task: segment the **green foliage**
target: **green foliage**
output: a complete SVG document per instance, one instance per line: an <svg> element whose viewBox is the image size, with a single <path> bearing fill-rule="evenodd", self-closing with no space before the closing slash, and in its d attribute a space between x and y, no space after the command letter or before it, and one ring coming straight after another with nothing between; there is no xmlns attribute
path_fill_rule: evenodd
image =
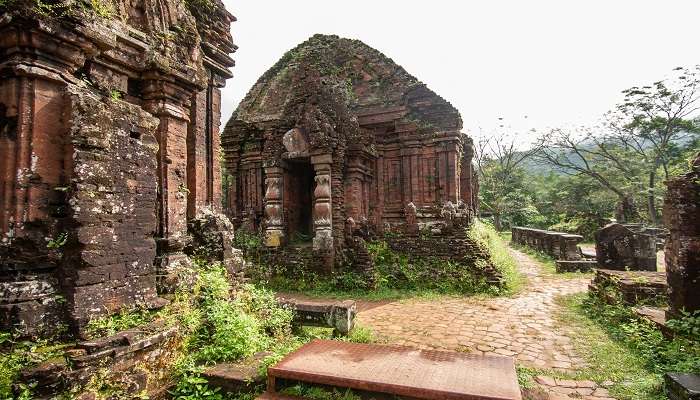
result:
<svg viewBox="0 0 700 400"><path fill-rule="evenodd" d="M377 273L376 280L379 288L394 289L422 292L432 292L444 294L467 294L491 292L492 288L483 278L476 277L473 270L456 262L448 261L433 257L410 257L406 254L393 251L384 240L367 244L368 251L374 262Z"/></svg>
<svg viewBox="0 0 700 400"><path fill-rule="evenodd" d="M220 388L211 388L208 384L207 380L197 375L187 374L180 378L175 387L169 392L173 399L184 400L225 400L224 394L220 393Z"/></svg>
<svg viewBox="0 0 700 400"><path fill-rule="evenodd" d="M52 343L47 340L30 341L28 340L18 340L15 335L8 332L0 332L0 398L7 399L13 398L12 387L21 370L33 366L50 359L62 359L66 345L59 343ZM31 399L31 387L23 386L20 398Z"/></svg>
<svg viewBox="0 0 700 400"><path fill-rule="evenodd" d="M468 234L470 238L480 244L483 248L487 249L492 265L500 272L504 280L504 284L501 294L510 294L518 292L521 288L524 282L524 278L517 269L517 262L510 253L507 243L501 237L494 227L477 219L471 227Z"/></svg>
<svg viewBox="0 0 700 400"><path fill-rule="evenodd" d="M113 3L109 0L90 0L86 4L86 8L94 12L98 16L102 18L109 18L115 13L115 9ZM116 99L121 99L121 93L112 89L112 98L115 99L114 92L118 93L118 97Z"/></svg>
<svg viewBox="0 0 700 400"><path fill-rule="evenodd" d="M244 254L249 255L259 250L262 246L262 240L259 236L244 229L236 229L234 236L234 246L237 248L242 250Z"/></svg>
<svg viewBox="0 0 700 400"><path fill-rule="evenodd" d="M476 241L490 256L489 260L477 261L477 265L464 265L458 262L435 257L413 256L392 250L386 240L378 240L367 243L367 250L374 264L372 276L349 269L342 269L328 275L320 275L308 266L294 263L292 267L281 265L269 265L262 262L253 262L247 273L255 282L263 284L276 290L303 292L310 295L328 297L347 297L373 299L382 299L421 296L479 294L508 294L517 291L522 281L517 271L515 260L511 257L505 244L491 227L479 222L468 233L472 240ZM487 267L486 263L496 268L503 276L505 284L501 287L487 282L485 278L478 275L478 270ZM255 250L259 244L257 236L244 235L239 239L240 243L252 242ZM259 253L254 250L248 253L248 259ZM391 241L391 235L387 234L386 239Z"/></svg>
<svg viewBox="0 0 700 400"><path fill-rule="evenodd" d="M538 213L533 204L532 196L527 189L525 169L508 166L496 159L484 161L480 168L479 195L480 205L484 211L493 216L494 224L498 230L511 225L520 225L524 221L534 218Z"/></svg>
<svg viewBox="0 0 700 400"><path fill-rule="evenodd" d="M307 384L297 384L297 385L286 388L282 392L282 394L315 400L362 400L361 396L355 393L350 388L343 391L336 389L329 389Z"/></svg>
<svg viewBox="0 0 700 400"><path fill-rule="evenodd" d="M558 318L563 326L569 327L574 335L574 343L579 352L585 355L588 367L576 373L572 378L579 379L589 379L597 381L609 380L615 382L610 392L618 399L661 399L665 398L662 392L662 374L669 371L696 373L700 373L700 338L683 335L685 327L695 327L698 321L693 318L684 317L677 324L679 329L673 339L665 338L652 322L636 316L631 308L619 304L611 305L600 302L597 298L581 295L568 296L557 301L564 306Z"/></svg>
<svg viewBox="0 0 700 400"><path fill-rule="evenodd" d="M63 232L65 233L61 233L56 237L50 240L47 244L47 248L50 249L59 249L65 245L67 243L68 237L67 233Z"/></svg>
<svg viewBox="0 0 700 400"><path fill-rule="evenodd" d="M246 285L239 289L235 301L231 297L231 289L224 267L215 263L201 268L198 279L194 287L195 302L205 319L194 333L195 339L189 344L193 351L188 355L196 362L232 361L246 357L270 346L271 340L267 335L268 331L279 335L287 331L292 319L292 313L276 304L272 293Z"/></svg>
<svg viewBox="0 0 700 400"><path fill-rule="evenodd" d="M94 338L116 334L118 332L147 324L154 319L156 313L142 308L124 308L115 314L98 318L91 319L85 327L85 334L90 338Z"/></svg>
<svg viewBox="0 0 700 400"><path fill-rule="evenodd" d="M272 292L250 285L243 285L237 288L234 297L225 268L219 264L211 265L197 261L194 285L177 293L171 309L177 310L175 315L169 316L178 320L181 326L190 327L183 344L182 355L176 364L176 373L179 377L177 386L172 393L174 399L208 399L215 400L228 398L216 390L209 388L199 375L202 371L201 366L216 362L228 362L241 360L263 350L297 348L286 342L297 342L289 338L293 312L278 305Z"/></svg>
<svg viewBox="0 0 700 400"><path fill-rule="evenodd" d="M667 322L667 326L677 334L700 342L700 311L696 310L695 312L691 313L682 310L682 317L677 319L672 319Z"/></svg>
<svg viewBox="0 0 700 400"><path fill-rule="evenodd" d="M525 389L529 389L535 387L534 380L535 376L538 375L537 370L530 368L525 367L521 365L516 365L516 371L518 380L518 384L521 388Z"/></svg>

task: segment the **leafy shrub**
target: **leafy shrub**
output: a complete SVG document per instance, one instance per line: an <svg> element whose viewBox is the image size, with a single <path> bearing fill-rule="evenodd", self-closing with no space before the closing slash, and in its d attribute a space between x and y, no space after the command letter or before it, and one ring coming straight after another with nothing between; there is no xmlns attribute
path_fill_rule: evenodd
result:
<svg viewBox="0 0 700 400"><path fill-rule="evenodd" d="M677 334L695 340L700 341L700 310L696 310L695 312L691 313L682 310L681 318L668 320L666 325Z"/></svg>
<svg viewBox="0 0 700 400"><path fill-rule="evenodd" d="M207 307L205 314L207 318L207 339L197 352L197 359L204 362L230 361L249 356L265 348L269 343L261 324L254 316L250 315L239 309L234 304L224 301L215 301Z"/></svg>
<svg viewBox="0 0 700 400"><path fill-rule="evenodd" d="M272 292L249 285L243 285L237 290L235 301L231 295L232 291L225 268L219 264L199 266L198 278L193 290L194 300L202 312L204 319L198 330L194 332L194 338L190 344L196 350L191 356L198 362L230 361L249 356L269 346L272 340L266 334L281 335L289 331L293 316L292 312L279 306Z"/></svg>
<svg viewBox="0 0 700 400"><path fill-rule="evenodd" d="M294 315L293 310L280 306L273 292L265 289L259 288L249 284L244 286L237 292L236 303L238 308L256 316L261 323L264 330L275 337L281 337L290 333L290 328Z"/></svg>
<svg viewBox="0 0 700 400"><path fill-rule="evenodd" d="M172 395L172 399L183 400L224 400L224 396L220 392L220 388L211 388L208 384L207 380L197 375L192 375L188 374L183 376L177 383L174 389L168 392Z"/></svg>
<svg viewBox="0 0 700 400"><path fill-rule="evenodd" d="M259 351L285 346L275 342L276 338L282 341L291 331L292 311L281 307L277 302L272 292L250 285L243 285L237 288L234 295L225 268L219 264L211 265L197 261L195 278L192 286L178 291L172 304L178 311L172 318L177 318L182 326L189 326L188 335L183 342L182 356L177 362L175 370L179 378L177 386L171 393L175 399L200 399L217 400L227 398L217 390L210 388L200 376L203 365L218 362L236 361L250 356ZM300 344L289 348L297 348Z"/></svg>
<svg viewBox="0 0 700 400"><path fill-rule="evenodd" d="M262 244L262 240L259 236L244 229L239 229L235 231L234 238L234 247L241 249L246 255L261 248Z"/></svg>

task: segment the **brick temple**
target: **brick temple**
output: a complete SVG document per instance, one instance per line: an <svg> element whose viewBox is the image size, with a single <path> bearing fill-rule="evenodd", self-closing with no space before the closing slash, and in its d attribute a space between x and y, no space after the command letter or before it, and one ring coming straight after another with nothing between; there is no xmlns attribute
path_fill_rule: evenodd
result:
<svg viewBox="0 0 700 400"><path fill-rule="evenodd" d="M229 121L221 138L230 185L227 194L228 213L236 225L263 231L266 247L277 248L300 238L311 238L314 251L328 267L338 262L337 257L345 248L354 228L361 224L379 232L399 225L428 223L440 218L446 203L470 215L476 207L476 185L472 162L472 141L463 133L461 115L452 105L383 54L359 41L324 35L316 35L287 53L254 85Z"/></svg>
<svg viewBox="0 0 700 400"><path fill-rule="evenodd" d="M221 209L219 149L220 91L230 74L234 45L228 28L235 19L217 0L205 9L188 8L184 2L167 0L139 0L130 2L117 1L107 10L73 7L68 3L54 2L50 11L41 11L31 2L7 2L0 21L0 153L4 157L0 167L0 225L2 232L0 251L0 329L17 329L29 335L52 334L64 323L78 331L90 318L134 305L158 306L158 283L182 259L188 221L204 209Z"/></svg>

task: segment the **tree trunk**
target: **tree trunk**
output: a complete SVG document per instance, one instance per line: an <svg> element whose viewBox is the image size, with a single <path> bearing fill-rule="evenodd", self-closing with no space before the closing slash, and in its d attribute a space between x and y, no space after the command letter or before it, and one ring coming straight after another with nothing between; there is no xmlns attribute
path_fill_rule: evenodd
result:
<svg viewBox="0 0 700 400"><path fill-rule="evenodd" d="M626 223L632 221L636 216L636 212L633 199L629 195L625 195L619 197L619 203L615 213L615 217L618 223Z"/></svg>
<svg viewBox="0 0 700 400"><path fill-rule="evenodd" d="M649 221L652 226L657 226L658 216L655 204L654 187L655 189L655 177L656 171L651 171L649 174L649 182L647 198L647 202L649 217Z"/></svg>
<svg viewBox="0 0 700 400"><path fill-rule="evenodd" d="M501 218L500 213L494 213L494 224L496 231L500 232L502 228L501 223Z"/></svg>

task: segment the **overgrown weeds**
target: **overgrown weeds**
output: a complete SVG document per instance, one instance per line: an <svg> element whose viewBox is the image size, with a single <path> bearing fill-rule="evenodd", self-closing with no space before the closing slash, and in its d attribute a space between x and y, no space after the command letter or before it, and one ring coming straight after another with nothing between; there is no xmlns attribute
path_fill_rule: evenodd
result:
<svg viewBox="0 0 700 400"><path fill-rule="evenodd" d="M495 229L492 225L476 220L469 231L469 237L486 249L490 257L490 261L496 269L503 277L505 283L500 293L509 294L517 293L522 287L524 282L524 278L517 268L517 262L513 257L510 252L507 244L499 233Z"/></svg>
<svg viewBox="0 0 700 400"><path fill-rule="evenodd" d="M19 340L15 335L5 332L0 332L0 398L5 399L9 399L14 398L12 387L21 370L51 359L61 359L67 344L52 342L48 340L39 340L35 341L23 340ZM19 398L27 399L31 399L31 387L20 385L20 391Z"/></svg>
<svg viewBox="0 0 700 400"><path fill-rule="evenodd" d="M614 382L609 392L619 399L663 399L662 377L665 372L681 372L700 373L700 336L695 334L700 328L698 315L689 316L670 323L669 327L676 331L673 339L665 338L652 322L636 316L632 309L621 304L606 304L593 297L589 297L584 294L576 294L557 299L563 307L558 317L562 329L567 329L579 353L585 356L587 367L571 375L561 377L577 379L588 379L600 382L608 380Z"/></svg>
<svg viewBox="0 0 700 400"><path fill-rule="evenodd" d="M255 236L245 232L237 236L237 244L243 248L247 258L252 264L248 271L250 277L255 281L278 291L300 292L315 297L348 298L374 300L397 299L411 297L457 296L482 294L491 295L511 294L518 291L523 281L516 264L507 247L492 227L477 221L468 232L469 238L477 243L489 255L487 259L477 261L475 266L436 257L420 256L393 250L388 244L392 237L367 243L367 249L375 267L369 276L366 271L360 272L347 268L328 275L320 275L309 266L296 263L288 265L268 265L260 258L260 240ZM485 269L487 263L495 268L504 277L504 283L500 286L490 283L478 271Z"/></svg>

